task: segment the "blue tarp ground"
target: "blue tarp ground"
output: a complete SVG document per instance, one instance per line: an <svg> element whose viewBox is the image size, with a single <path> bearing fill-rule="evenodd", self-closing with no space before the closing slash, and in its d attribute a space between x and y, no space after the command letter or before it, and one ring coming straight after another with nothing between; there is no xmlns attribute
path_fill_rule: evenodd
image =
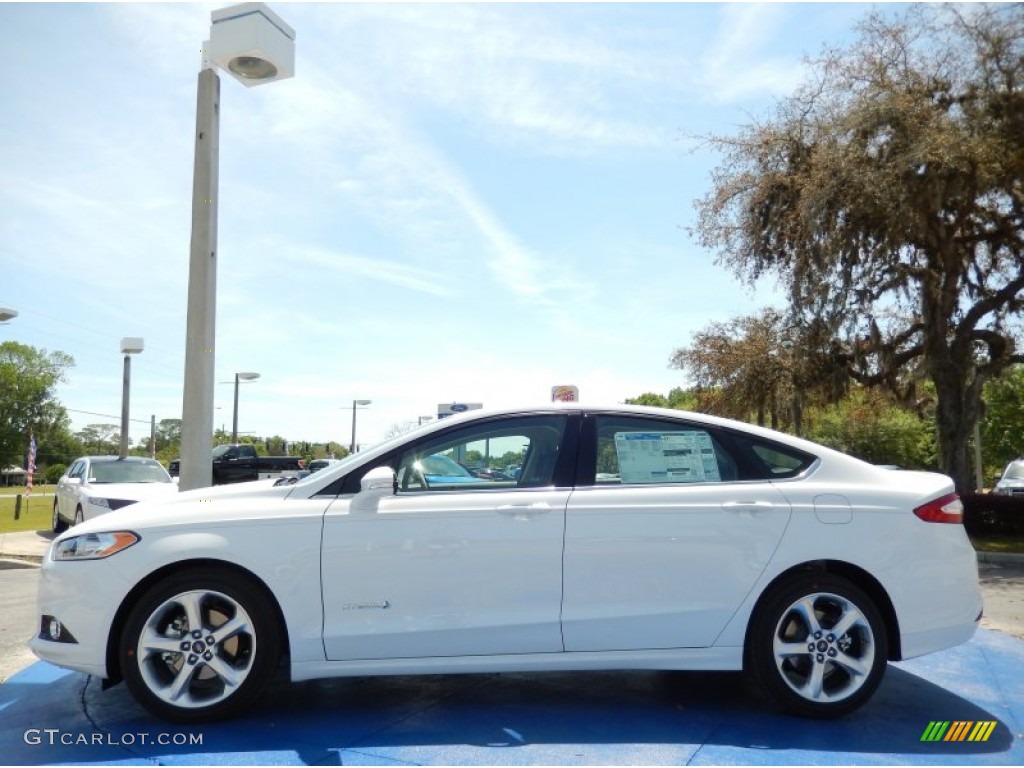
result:
<svg viewBox="0 0 1024 768"><path fill-rule="evenodd" d="M259 706L242 719L198 727L175 726L152 718L134 703L122 684L104 693L96 680L39 662L0 685L0 762L11 764L164 765L463 765L896 764L961 764L1024 765L1024 641L990 630L980 630L970 643L949 651L891 666L875 698L857 713L837 721L810 721L779 714L741 674L636 672L523 674L365 678L274 684ZM921 742L927 724L934 721L997 721L986 742Z"/></svg>

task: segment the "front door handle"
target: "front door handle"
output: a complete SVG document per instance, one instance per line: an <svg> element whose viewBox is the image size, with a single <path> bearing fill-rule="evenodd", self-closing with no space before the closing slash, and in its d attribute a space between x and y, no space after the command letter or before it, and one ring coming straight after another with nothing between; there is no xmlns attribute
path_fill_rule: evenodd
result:
<svg viewBox="0 0 1024 768"><path fill-rule="evenodd" d="M517 516L525 516L548 513L553 509L547 502L536 502L531 504L516 505L512 504L500 505L496 509L499 514Z"/></svg>
<svg viewBox="0 0 1024 768"><path fill-rule="evenodd" d="M721 504L722 508L728 511L747 512L758 512L771 510L774 506L773 502L761 500L751 500L749 501L728 501Z"/></svg>

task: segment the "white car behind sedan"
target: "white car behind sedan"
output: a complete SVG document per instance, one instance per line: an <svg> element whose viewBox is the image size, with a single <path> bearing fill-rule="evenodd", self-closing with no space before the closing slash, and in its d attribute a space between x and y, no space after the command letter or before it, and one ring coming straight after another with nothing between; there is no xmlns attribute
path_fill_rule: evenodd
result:
<svg viewBox="0 0 1024 768"><path fill-rule="evenodd" d="M292 679L395 674L612 669L749 670L782 707L814 718L842 716L869 701L889 662L945 649L971 639L982 613L975 555L962 524L962 507L950 479L940 474L886 470L792 436L701 414L637 407L585 408L569 403L452 416L362 452L289 486L265 481L197 490L130 506L86 522L56 539L41 569L38 634L29 643L40 659L126 685L142 705L162 718L191 723L239 713L258 696L283 659ZM423 460L437 456L489 466L495 457L522 468L516 477L460 479L427 473Z"/></svg>
<svg viewBox="0 0 1024 768"><path fill-rule="evenodd" d="M156 460L142 457L88 456L75 460L58 482L54 502L52 528L55 533L61 533L70 525L77 525L96 516L145 500L174 495L177 491L177 486L160 463Z"/></svg>

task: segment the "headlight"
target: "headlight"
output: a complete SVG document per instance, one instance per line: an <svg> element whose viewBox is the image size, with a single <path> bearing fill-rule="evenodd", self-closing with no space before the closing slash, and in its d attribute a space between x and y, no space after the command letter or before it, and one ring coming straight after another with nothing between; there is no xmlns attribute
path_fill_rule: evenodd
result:
<svg viewBox="0 0 1024 768"><path fill-rule="evenodd" d="M88 499L88 503L95 506L102 507L109 509L110 507L109 500L105 498L91 497Z"/></svg>
<svg viewBox="0 0 1024 768"><path fill-rule="evenodd" d="M52 554L52 560L59 561L100 559L108 557L131 546L141 539L138 535L129 531L117 531L117 532L85 534L68 538L55 545Z"/></svg>

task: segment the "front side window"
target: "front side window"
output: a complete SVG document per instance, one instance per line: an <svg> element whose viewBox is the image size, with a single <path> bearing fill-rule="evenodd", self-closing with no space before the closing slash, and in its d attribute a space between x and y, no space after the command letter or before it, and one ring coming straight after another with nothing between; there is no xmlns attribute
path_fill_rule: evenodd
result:
<svg viewBox="0 0 1024 768"><path fill-rule="evenodd" d="M724 482L737 479L737 464L711 432L700 427L673 422L621 416L597 416L595 485L627 485Z"/></svg>
<svg viewBox="0 0 1024 768"><path fill-rule="evenodd" d="M396 468L399 492L426 492L484 490L549 486L553 484L565 427L565 417L558 415L520 417L484 422L429 438L414 444L400 454Z"/></svg>

